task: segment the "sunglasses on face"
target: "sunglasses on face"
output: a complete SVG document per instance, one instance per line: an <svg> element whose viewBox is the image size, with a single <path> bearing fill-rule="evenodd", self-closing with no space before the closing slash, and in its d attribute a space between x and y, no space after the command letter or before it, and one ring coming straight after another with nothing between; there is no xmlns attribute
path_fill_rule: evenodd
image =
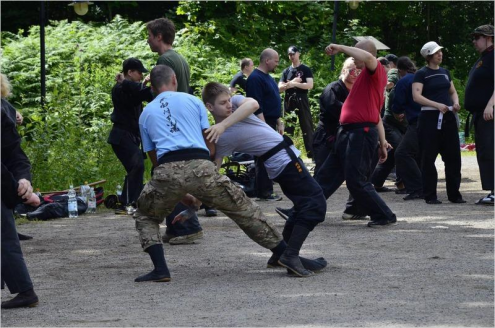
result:
<svg viewBox="0 0 495 328"><path fill-rule="evenodd" d="M361 69L353 68L348 70L349 72L349 74L357 76L361 73Z"/></svg>
<svg viewBox="0 0 495 328"><path fill-rule="evenodd" d="M473 35L473 40L477 40L476 41L482 37L482 35L475 35L474 37Z"/></svg>

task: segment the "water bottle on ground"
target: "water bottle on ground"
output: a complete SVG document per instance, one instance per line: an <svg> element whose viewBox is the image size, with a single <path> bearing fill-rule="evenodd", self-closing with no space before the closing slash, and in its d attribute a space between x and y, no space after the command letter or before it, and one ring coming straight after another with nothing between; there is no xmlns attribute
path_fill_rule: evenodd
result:
<svg viewBox="0 0 495 328"><path fill-rule="evenodd" d="M116 193L118 200L118 205L121 206L122 189L121 185L119 183L116 187Z"/></svg>
<svg viewBox="0 0 495 328"><path fill-rule="evenodd" d="M89 187L87 180L86 182L85 180L84 185L81 185L80 190L81 196L85 202L87 204L88 204L90 189L90 185Z"/></svg>
<svg viewBox="0 0 495 328"><path fill-rule="evenodd" d="M90 190L90 192L88 200L88 206L87 213L96 213L96 208L97 204L96 199L95 192L93 187L91 187Z"/></svg>
<svg viewBox="0 0 495 328"><path fill-rule="evenodd" d="M68 206L69 218L77 218L78 216L78 210L77 201L76 192L74 189L72 184L71 183L68 193Z"/></svg>

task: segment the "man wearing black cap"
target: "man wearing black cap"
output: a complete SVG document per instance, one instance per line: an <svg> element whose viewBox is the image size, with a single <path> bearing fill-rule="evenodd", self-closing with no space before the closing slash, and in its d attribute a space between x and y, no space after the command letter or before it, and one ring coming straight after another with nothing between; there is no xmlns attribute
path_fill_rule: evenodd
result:
<svg viewBox="0 0 495 328"><path fill-rule="evenodd" d="M468 82L466 86L464 107L473 115L477 158L479 167L482 186L482 190L489 190L490 194L476 202L476 204L483 205L494 205L494 53L493 49L494 29L494 25L482 25L475 29L472 34L474 47L481 55L472 68L469 74Z"/></svg>
<svg viewBox="0 0 495 328"><path fill-rule="evenodd" d="M292 64L283 71L278 86L281 93L285 91L284 106L284 111L286 115L291 113L295 111L298 116L303 136L306 151L308 158L312 158L312 149L314 129L313 128L313 122L308 99L308 90L313 89L313 75L311 69L300 62L300 50L295 46L288 47L288 55ZM293 135L295 122L295 118L289 118L287 115L285 118L287 124L285 130L289 135Z"/></svg>
<svg viewBox="0 0 495 328"><path fill-rule="evenodd" d="M116 155L123 165L127 174L124 181L122 197L119 201L123 206L132 204L137 200L143 187L144 163L142 150L140 149L141 141L139 129L139 117L143 109L142 102L145 101L150 102L153 98L150 88L145 86L149 81L148 77L141 83L143 79L143 73L148 72L141 62L141 61L135 58L128 58L123 63L123 71L116 76L117 83L112 90L112 100L114 109L111 115L111 119L113 126L107 141L111 146ZM118 208L115 214L121 214L125 213L125 208Z"/></svg>

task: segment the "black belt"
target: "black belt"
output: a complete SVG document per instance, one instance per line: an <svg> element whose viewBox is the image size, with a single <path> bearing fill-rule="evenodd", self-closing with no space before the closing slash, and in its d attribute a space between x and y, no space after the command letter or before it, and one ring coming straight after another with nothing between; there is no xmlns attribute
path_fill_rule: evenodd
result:
<svg viewBox="0 0 495 328"><path fill-rule="evenodd" d="M168 152L161 156L158 160L159 165L166 163L180 161L185 161L189 160L200 159L211 160L208 150L197 148L191 148L189 149L184 149Z"/></svg>
<svg viewBox="0 0 495 328"><path fill-rule="evenodd" d="M258 158L264 162L283 149L285 149L291 160L294 164L298 172L301 174L303 173L303 170L296 155L290 147L293 143L293 142L288 136L284 135L283 136L283 141L278 144L274 147Z"/></svg>
<svg viewBox="0 0 495 328"><path fill-rule="evenodd" d="M376 127L376 125L375 123L367 122L361 122L359 123L353 123L345 124L341 124L341 128L346 131L348 131L360 128L369 127Z"/></svg>

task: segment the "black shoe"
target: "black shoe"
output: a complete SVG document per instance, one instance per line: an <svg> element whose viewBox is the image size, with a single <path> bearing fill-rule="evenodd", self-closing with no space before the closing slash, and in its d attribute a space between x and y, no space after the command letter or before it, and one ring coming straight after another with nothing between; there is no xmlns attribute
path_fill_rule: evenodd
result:
<svg viewBox="0 0 495 328"><path fill-rule="evenodd" d="M155 271L157 270L154 270L149 273L138 277L135 280L135 282L143 282L147 281L158 282L167 282L171 281L171 278L169 273L168 272L164 273L159 273Z"/></svg>
<svg viewBox="0 0 495 328"><path fill-rule="evenodd" d="M380 193L387 192L391 192L396 190L394 189L383 186L381 187L375 187L376 192Z"/></svg>
<svg viewBox="0 0 495 328"><path fill-rule="evenodd" d="M32 289L30 291L26 292L20 293L12 299L1 303L1 308L3 309L7 309L23 307L34 307L38 305L39 301L37 296Z"/></svg>
<svg viewBox="0 0 495 328"><path fill-rule="evenodd" d="M217 210L213 208L207 208L209 209L205 209L205 215L208 217L216 217L217 215Z"/></svg>
<svg viewBox="0 0 495 328"><path fill-rule="evenodd" d="M442 204L442 202L437 199L434 199L430 200L426 200L426 203L429 204L434 204L432 205L438 204Z"/></svg>
<svg viewBox="0 0 495 328"><path fill-rule="evenodd" d="M408 201L408 200L423 199L424 197L422 193L420 192L414 192L407 195L407 196L403 198L403 200Z"/></svg>
<svg viewBox="0 0 495 328"><path fill-rule="evenodd" d="M463 199L461 198L463 197L460 197L454 200L448 200L452 203L455 203L460 204L465 203L467 202Z"/></svg>
<svg viewBox="0 0 495 328"><path fill-rule="evenodd" d="M280 196L275 193L272 194L266 197L260 197L255 200L259 201L280 201L282 200L282 196Z"/></svg>
<svg viewBox="0 0 495 328"><path fill-rule="evenodd" d="M23 235L25 234L18 233L18 236L19 240L29 240L33 239L33 237L28 235Z"/></svg>
<svg viewBox="0 0 495 328"><path fill-rule="evenodd" d="M376 227L380 228L381 227L385 227L391 225L395 225L397 222L397 220L394 216L394 218L390 220L386 220L372 221L368 222L367 226L370 227Z"/></svg>
<svg viewBox="0 0 495 328"><path fill-rule="evenodd" d="M293 209L286 209L278 207L276 207L275 211L285 220L287 221L291 213L291 210Z"/></svg>
<svg viewBox="0 0 495 328"><path fill-rule="evenodd" d="M399 189L395 190L395 194L408 194L407 190L404 188L403 189Z"/></svg>

